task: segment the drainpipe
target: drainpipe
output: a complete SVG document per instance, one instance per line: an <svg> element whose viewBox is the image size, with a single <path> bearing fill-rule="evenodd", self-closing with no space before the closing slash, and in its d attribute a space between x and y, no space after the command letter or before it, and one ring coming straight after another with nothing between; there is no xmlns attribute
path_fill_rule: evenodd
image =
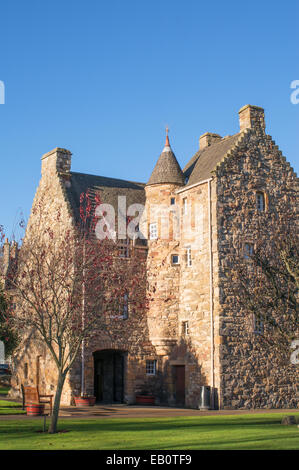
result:
<svg viewBox="0 0 299 470"><path fill-rule="evenodd" d="M83 256L83 275L82 296L82 328L84 331L85 325L85 270L86 252L85 239L85 235L84 235ZM82 340L81 359L81 395L82 397L85 393L85 345L84 336Z"/></svg>
<svg viewBox="0 0 299 470"><path fill-rule="evenodd" d="M210 277L209 281L210 293L210 326L211 342L210 346L211 350L211 365L210 372L211 394L211 408L213 409L215 408L214 391L215 384L214 365L214 322L213 299L213 264L212 241L212 210L211 205L212 207L211 196L211 178L208 182L208 203L209 237L209 251Z"/></svg>

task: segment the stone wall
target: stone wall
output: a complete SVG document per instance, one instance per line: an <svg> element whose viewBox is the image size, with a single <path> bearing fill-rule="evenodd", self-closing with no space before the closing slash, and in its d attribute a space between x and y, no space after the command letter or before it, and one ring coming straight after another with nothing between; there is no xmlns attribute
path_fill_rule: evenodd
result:
<svg viewBox="0 0 299 470"><path fill-rule="evenodd" d="M299 406L298 385L298 368L292 365L281 367L272 352L261 347L259 337L250 326L250 319L240 312L233 294L231 271L239 256L244 257L244 244L248 242L254 245L261 227L271 236L271 231L279 226L287 207L296 209L296 191L298 191L298 182L296 176L270 136L265 135L262 126L257 129L247 129L241 135L239 144L219 166L216 173L217 179L217 205L220 297L219 296L220 316L219 334L222 339L219 346L220 358L220 403L222 408L290 408ZM262 212L258 211L256 205L256 191L265 192L266 211Z"/></svg>

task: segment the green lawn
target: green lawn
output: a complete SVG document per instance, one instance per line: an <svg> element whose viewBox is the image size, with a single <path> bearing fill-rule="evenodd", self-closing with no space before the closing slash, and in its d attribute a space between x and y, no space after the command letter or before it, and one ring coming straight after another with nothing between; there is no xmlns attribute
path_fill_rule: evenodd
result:
<svg viewBox="0 0 299 470"><path fill-rule="evenodd" d="M9 389L8 387L0 386L0 396L7 395L7 394L9 390Z"/></svg>
<svg viewBox="0 0 299 470"><path fill-rule="evenodd" d="M22 410L22 405L21 407L20 403L9 401L4 400L0 400L0 415L8 415L19 414L23 414L26 412Z"/></svg>
<svg viewBox="0 0 299 470"><path fill-rule="evenodd" d="M70 449L121 450L143 450L228 449L299 449L299 429L297 425L289 426L284 426L280 424L283 413L279 414L258 414L231 416L190 417L143 419L124 419L60 420L59 425L61 430L66 431L56 435L41 434L43 419L33 420L4 421L0 420L0 449L19 450L29 449L34 450ZM296 413L298 423L299 421L299 412Z"/></svg>

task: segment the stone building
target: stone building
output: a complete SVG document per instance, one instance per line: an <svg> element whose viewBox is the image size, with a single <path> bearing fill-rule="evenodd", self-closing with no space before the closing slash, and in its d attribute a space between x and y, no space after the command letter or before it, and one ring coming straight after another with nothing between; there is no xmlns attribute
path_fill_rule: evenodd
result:
<svg viewBox="0 0 299 470"><path fill-rule="evenodd" d="M279 216L286 204L296 210L294 203L298 188L297 177L271 137L265 133L264 109L248 105L239 110L240 130L235 135L223 137L217 134L207 132L199 138L199 150L182 170L173 152L167 134L165 146L147 184L71 172L71 154L68 150L57 148L42 157L42 176L33 205L37 204L41 197L46 196L48 204L45 211L50 218L62 203L64 210L63 222L71 228L78 217L80 194L87 190L100 192L102 201L117 207L120 197L126 197L126 205L143 204L145 209L140 222L140 231L146 239L142 244L146 254L147 286L143 287L153 294L149 309L137 318L129 314L122 319L121 335L117 326L114 342L99 331L88 346L85 369L87 392L97 395L97 401L135 403L136 395L146 391L155 395L156 403L197 408L202 385L211 387L212 406L216 408L298 407L298 369L291 365L283 370L274 369L271 359L258 357L255 347L258 338L253 329L245 338L239 334L243 327L243 320L232 300L230 266L235 256L243 256L247 249L254 245L257 223L267 224L271 238L271 210ZM22 346L16 356L12 395L19 393L21 383L38 384L44 393L53 393L55 382L55 368L45 347L40 343L28 340L28 344ZM61 403L69 404L80 391L80 363L79 358L66 382ZM27 230L27 236L34 227L34 214L32 213ZM125 257L129 258L133 244L130 240Z"/></svg>

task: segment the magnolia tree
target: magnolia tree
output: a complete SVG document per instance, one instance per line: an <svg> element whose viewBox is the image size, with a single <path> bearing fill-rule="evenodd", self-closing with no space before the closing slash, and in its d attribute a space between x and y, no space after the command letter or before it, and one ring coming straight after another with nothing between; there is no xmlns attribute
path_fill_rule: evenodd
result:
<svg viewBox="0 0 299 470"><path fill-rule="evenodd" d="M95 237L95 229L98 219L95 215L95 206L88 194L81 195L80 222L76 228L70 229L65 228L62 211L58 210L55 219L51 221L51 227L45 224L43 200L33 210L34 228L28 228L18 257L18 268L15 275L10 278L14 301L17 307L13 319L13 328L33 334L45 344L52 357L57 369L57 383L49 433L57 432L57 426L61 397L66 378L80 350L84 353L84 347L95 332L103 331L106 335L118 326L115 321L115 314L129 301L131 311L139 314L145 306L144 286L145 269L140 250L133 250L129 259L124 260L119 254L119 247L115 240L110 237L108 231L106 238L99 240ZM84 379L81 386L84 394ZM96 205L101 204L97 198Z"/></svg>
<svg viewBox="0 0 299 470"><path fill-rule="evenodd" d="M248 314L252 314L253 328L259 333L259 342L261 347L270 348L273 356L282 363L298 364L299 337L299 251L298 229L293 217L286 217L273 228L270 237L266 227L260 227L256 242L245 246L244 257L236 258L232 271L233 287L236 302L241 310Z"/></svg>

